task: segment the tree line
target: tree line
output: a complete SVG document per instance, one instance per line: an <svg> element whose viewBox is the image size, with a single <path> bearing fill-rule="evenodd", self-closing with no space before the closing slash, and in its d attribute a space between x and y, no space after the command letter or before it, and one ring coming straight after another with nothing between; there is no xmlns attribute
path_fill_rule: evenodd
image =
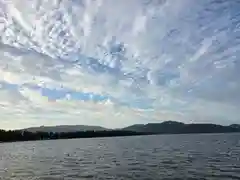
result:
<svg viewBox="0 0 240 180"><path fill-rule="evenodd" d="M116 130L106 131L89 131L69 132L56 132L58 133L52 132L30 132L21 130L10 131L0 130L0 142L6 142L25 141L43 140L58 139L65 139L80 138L84 138L103 137L124 136L128 136L145 135L150 134L148 133L137 132L131 131Z"/></svg>

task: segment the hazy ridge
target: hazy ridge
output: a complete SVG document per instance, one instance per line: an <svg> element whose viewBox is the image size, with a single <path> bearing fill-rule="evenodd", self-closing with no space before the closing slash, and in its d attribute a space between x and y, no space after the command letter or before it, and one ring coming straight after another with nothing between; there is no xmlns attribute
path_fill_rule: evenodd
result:
<svg viewBox="0 0 240 180"><path fill-rule="evenodd" d="M124 128L120 128L117 130L129 131L137 132L154 133L200 133L204 132L208 133L217 132L240 132L240 125L238 124L234 124L227 126L220 125L216 124L205 124L201 123L195 124L185 124L180 122L174 121L165 121L161 123L136 124ZM59 126L48 126L32 127L24 129L23 130L31 132L68 132L87 131L108 131L115 130L117 129L109 129L104 127L98 126L76 125L61 125Z"/></svg>
<svg viewBox="0 0 240 180"><path fill-rule="evenodd" d="M108 129L100 126L95 126L79 125L61 125L57 126L48 126L32 127L24 129L23 130L31 132L68 132L85 131L99 131L106 130Z"/></svg>

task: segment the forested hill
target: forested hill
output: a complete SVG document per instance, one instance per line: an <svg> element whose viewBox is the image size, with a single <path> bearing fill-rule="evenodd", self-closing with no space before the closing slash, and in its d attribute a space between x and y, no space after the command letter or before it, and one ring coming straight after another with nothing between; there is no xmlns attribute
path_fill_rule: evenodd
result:
<svg viewBox="0 0 240 180"><path fill-rule="evenodd" d="M166 121L162 123L157 123L141 124L134 125L121 129L124 130L139 132L147 132L163 134L172 134L191 133L221 133L236 132L240 132L240 125L236 124L233 124L229 126L226 126L214 124L185 124L180 122L170 121Z"/></svg>
<svg viewBox="0 0 240 180"><path fill-rule="evenodd" d="M106 130L108 129L100 126L95 126L79 125L61 125L59 126L44 126L36 127L32 127L24 129L23 129L24 131L35 132L59 132L57 133L64 132L68 132L85 131L101 131Z"/></svg>
<svg viewBox="0 0 240 180"><path fill-rule="evenodd" d="M214 124L185 124L180 122L170 121L166 121L162 123L158 123L140 124L134 125L121 129L117 130L111 129L106 129L101 127L95 126L74 126L76 127L68 126L58 126L58 128L54 127L50 127L44 128L45 127L35 128L30 128L21 130L9 131L0 130L0 142L24 141L33 140L40 140L59 139L82 138L104 137L125 136L143 135L162 134L187 134L192 133L190 134L197 133L223 133L240 132L240 125L236 124L233 124L229 126L226 126ZM78 127L82 127L79 130Z"/></svg>

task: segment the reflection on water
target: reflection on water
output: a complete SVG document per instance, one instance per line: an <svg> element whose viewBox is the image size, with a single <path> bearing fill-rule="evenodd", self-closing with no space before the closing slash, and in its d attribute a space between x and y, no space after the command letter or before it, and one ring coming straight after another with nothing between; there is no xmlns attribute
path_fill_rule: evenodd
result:
<svg viewBox="0 0 240 180"><path fill-rule="evenodd" d="M240 179L240 134L225 134L219 135L215 135L168 135L110 138L82 139L47 141L24 142L0 144L0 179L42 179L47 180L58 179L125 179L134 179L138 180L147 179L217 179Z"/></svg>

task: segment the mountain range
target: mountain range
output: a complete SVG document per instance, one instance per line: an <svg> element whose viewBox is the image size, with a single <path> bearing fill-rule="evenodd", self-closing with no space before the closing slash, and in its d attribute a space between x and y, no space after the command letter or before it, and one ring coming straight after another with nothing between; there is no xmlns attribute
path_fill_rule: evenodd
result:
<svg viewBox="0 0 240 180"><path fill-rule="evenodd" d="M58 126L48 126L32 127L24 129L23 129L24 131L33 132L54 132L58 133L63 132L69 132L86 131L100 131L107 130L109 129L99 126L94 126L78 125L62 125Z"/></svg>
<svg viewBox="0 0 240 180"><path fill-rule="evenodd" d="M164 121L166 122L159 123L137 124L120 129L120 130L124 131L128 131L144 133L169 134L193 133L219 133L236 132L240 132L240 125L236 124L234 124L227 126L220 125L214 124L185 124L180 122L172 121ZM23 129L24 131L35 132L67 132L88 131L107 131L116 130L114 129L108 129L100 126L96 126L74 125L62 125L60 126L48 126L34 127Z"/></svg>
<svg viewBox="0 0 240 180"><path fill-rule="evenodd" d="M143 124L134 125L124 128L123 129L123 130L139 132L151 133L164 134L176 134L195 133L219 133L236 132L240 132L240 125L236 124L231 124L233 125L226 126L215 124L185 124L180 122L172 121L164 121L166 122L158 123L151 123L143 125Z"/></svg>

